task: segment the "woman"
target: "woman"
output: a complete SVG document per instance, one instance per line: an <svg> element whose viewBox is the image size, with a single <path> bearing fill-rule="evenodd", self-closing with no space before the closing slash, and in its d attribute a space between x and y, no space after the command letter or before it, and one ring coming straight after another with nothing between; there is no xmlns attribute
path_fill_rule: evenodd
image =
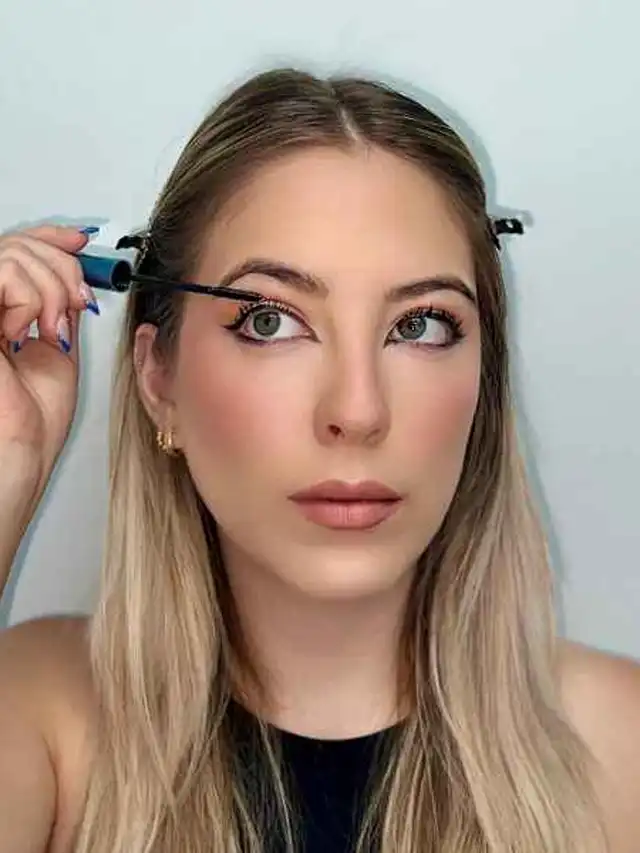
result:
<svg viewBox="0 0 640 853"><path fill-rule="evenodd" d="M250 290L263 298L258 304L159 290L132 291L117 360L112 416L110 508L99 606L91 620L40 620L6 631L0 644L0 834L2 850L95 853L379 850L388 853L560 853L604 850L607 832L613 853L638 850L639 734L640 678L637 665L555 639L550 569L516 447L508 378L504 291L483 182L469 151L450 127L415 101L374 83L350 79L326 81L285 69L260 75L239 88L202 123L184 150L153 211L138 267L141 272ZM6 345L0 380L2 561L6 573L64 441L75 406L77 314L94 304L73 257L87 237L70 229L43 229L5 237L0 245L1 329ZM37 318L41 341L26 340L25 329Z"/></svg>

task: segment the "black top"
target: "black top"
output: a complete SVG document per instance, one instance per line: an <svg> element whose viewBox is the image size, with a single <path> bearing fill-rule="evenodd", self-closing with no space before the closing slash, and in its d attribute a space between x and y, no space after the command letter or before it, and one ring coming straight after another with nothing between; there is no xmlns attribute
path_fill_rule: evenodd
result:
<svg viewBox="0 0 640 853"><path fill-rule="evenodd" d="M355 848L355 842L363 815L367 788L374 765L377 748L383 736L381 733L345 740L318 740L280 731L283 753L283 762L295 781L299 794L304 853L351 853Z"/></svg>
<svg viewBox="0 0 640 853"><path fill-rule="evenodd" d="M367 802L367 796L388 742L388 736L397 726L377 733L343 740L323 740L272 729L276 741L280 744L283 770L288 779L295 813L299 818L298 832L301 837L300 853L353 853ZM281 835L270 818L265 829L265 849L272 853L280 853L283 849ZM246 763L256 759L254 740L254 749L243 750L242 769L251 778L255 778ZM241 708L242 734L246 734L255 720Z"/></svg>

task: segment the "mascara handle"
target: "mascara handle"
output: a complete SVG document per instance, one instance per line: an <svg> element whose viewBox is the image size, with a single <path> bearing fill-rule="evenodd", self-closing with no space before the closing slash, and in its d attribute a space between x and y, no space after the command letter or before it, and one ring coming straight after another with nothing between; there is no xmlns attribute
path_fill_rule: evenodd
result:
<svg viewBox="0 0 640 853"><path fill-rule="evenodd" d="M77 257L82 269L84 279L89 286L104 290L112 290L123 293L127 291L131 282L132 272L132 266L126 259L84 254L78 253Z"/></svg>

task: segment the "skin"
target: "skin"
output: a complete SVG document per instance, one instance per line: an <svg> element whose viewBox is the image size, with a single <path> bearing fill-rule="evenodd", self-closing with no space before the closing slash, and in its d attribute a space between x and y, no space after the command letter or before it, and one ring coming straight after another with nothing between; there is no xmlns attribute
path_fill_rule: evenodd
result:
<svg viewBox="0 0 640 853"><path fill-rule="evenodd" d="M346 735L381 725L394 716L396 635L415 561L439 527L457 485L478 399L480 368L480 332L472 259L464 234L438 184L418 168L382 151L354 154L331 150L301 152L262 170L222 214L210 233L196 279L218 282L250 258L269 258L322 279L324 294L302 293L272 276L254 273L237 280L236 285L290 305L300 320L284 316L274 341L257 334L264 327L249 319L243 330L268 344L250 345L225 329L239 306L196 295L187 301L177 360L169 373L151 354L152 329L140 329L141 389L150 411L158 423L171 424L200 492L220 526L228 570L246 629L269 675L273 706L269 713L275 723L319 734ZM309 522L287 496L325 479L381 481L403 495L402 509L374 531L334 531ZM452 329L443 319L430 318L417 342L408 338L401 320L418 307L449 312L460 326L463 338L450 346ZM411 282L448 276L461 280L471 296L443 288L389 303L389 291Z"/></svg>
<svg viewBox="0 0 640 853"><path fill-rule="evenodd" d="M301 326L287 319L282 328L302 338L261 348L245 345L223 328L236 314L237 306L197 297L188 299L176 362L168 367L153 357L151 327L139 329L135 354L141 395L150 414L160 427L172 427L204 499L220 523L226 560L245 626L272 678L272 720L283 727L309 735L338 737L365 733L394 720L395 639L415 559L437 528L455 489L477 401L480 362L478 318L471 300L444 290L390 306L384 303L385 290L424 276L455 275L474 291L471 261L462 231L434 182L411 167L380 152L351 154L324 151L297 155L261 171L231 203L210 231L197 276L201 281L216 281L238 263L257 255L293 264L322 278L329 293L323 298L302 294L264 275L236 283L291 305L304 321ZM0 836L12 853L70 853L71 828L79 816L90 767L96 716L83 619L40 619L5 631L0 639ZM594 777L612 835L611 853L635 853L640 832L640 666L630 661L561 641L558 679L568 718L601 763ZM373 532L334 532L312 526L286 498L291 492L329 477L381 480L404 494L404 504L392 519ZM384 345L404 312L425 304L458 314L466 337L451 349L421 350L407 343ZM441 327L428 326L440 342Z"/></svg>

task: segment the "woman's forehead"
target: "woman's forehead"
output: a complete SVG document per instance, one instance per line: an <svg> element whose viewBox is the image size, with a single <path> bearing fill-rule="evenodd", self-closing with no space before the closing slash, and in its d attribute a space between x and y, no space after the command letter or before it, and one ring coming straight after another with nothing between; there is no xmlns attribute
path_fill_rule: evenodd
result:
<svg viewBox="0 0 640 853"><path fill-rule="evenodd" d="M311 273L330 283L357 276L389 282L446 274L473 283L474 266L470 245L457 212L442 186L429 174L412 163L383 151L370 149L347 151L328 149L314 149L293 153L259 169L223 207L204 240L199 273L217 276L249 257L273 258Z"/></svg>

